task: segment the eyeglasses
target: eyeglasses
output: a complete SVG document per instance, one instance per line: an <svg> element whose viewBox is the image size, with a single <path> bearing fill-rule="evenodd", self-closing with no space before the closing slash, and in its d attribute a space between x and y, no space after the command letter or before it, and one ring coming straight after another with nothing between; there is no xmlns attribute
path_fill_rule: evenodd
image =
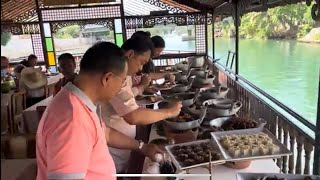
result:
<svg viewBox="0 0 320 180"><path fill-rule="evenodd" d="M126 78L124 79L120 78L119 76L115 75L115 77L121 81L122 81L122 87L125 87L127 84Z"/></svg>

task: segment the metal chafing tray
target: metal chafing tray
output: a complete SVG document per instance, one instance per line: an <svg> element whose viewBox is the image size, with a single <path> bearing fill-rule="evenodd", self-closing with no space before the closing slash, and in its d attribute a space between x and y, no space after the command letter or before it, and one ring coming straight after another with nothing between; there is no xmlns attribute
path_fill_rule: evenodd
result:
<svg viewBox="0 0 320 180"><path fill-rule="evenodd" d="M282 156L285 156L292 155L292 152L289 151L285 145L284 145L273 135L267 129L263 128L251 128L253 129L236 130L230 131L212 132L211 134L214 140L220 149L226 161L233 161L248 160L261 159L274 158L278 158ZM223 136L228 135L243 135L256 134L261 132L263 132L266 134L272 139L272 143L276 145L280 148L278 152L274 154L259 155L250 155L246 156L232 157L229 153L222 145L220 142L220 138Z"/></svg>
<svg viewBox="0 0 320 180"><path fill-rule="evenodd" d="M223 164L225 163L224 156L223 156L221 151L217 144L211 139L207 139L205 140L200 140L184 143L169 145L165 146L165 148L172 159L172 161L177 168L183 170L197 167L210 165L209 164L209 162L202 163L189 166L185 166L185 165L177 160L173 152L172 153L172 148L174 148L176 146L184 146L195 145L205 143L210 143L210 144L217 153L220 154L220 160L211 161L212 165L216 165Z"/></svg>
<svg viewBox="0 0 320 180"><path fill-rule="evenodd" d="M275 177L280 179L291 180L320 180L320 176L312 175L305 175L291 174L273 173L239 173L236 175L237 179L238 180L259 180L267 176L268 177Z"/></svg>

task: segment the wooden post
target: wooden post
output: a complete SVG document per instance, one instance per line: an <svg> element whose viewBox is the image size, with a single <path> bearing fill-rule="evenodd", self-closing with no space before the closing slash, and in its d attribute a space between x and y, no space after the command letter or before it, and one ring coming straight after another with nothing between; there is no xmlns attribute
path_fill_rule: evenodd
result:
<svg viewBox="0 0 320 180"><path fill-rule="evenodd" d="M215 37L214 32L215 34L215 29L214 24L215 26L215 21L214 10L212 10L212 58L215 59Z"/></svg>
<svg viewBox="0 0 320 180"><path fill-rule="evenodd" d="M46 67L48 70L50 66L49 64L47 51L45 37L43 23L42 13L40 8L39 5L39 0L35 0L36 5L36 9L39 21L40 34L41 38L43 51L44 59L46 66Z"/></svg>
<svg viewBox="0 0 320 180"><path fill-rule="evenodd" d="M316 129L315 132L315 148L314 159L313 170L313 174L318 175L320 175L320 78L319 76L318 97L317 115Z"/></svg>
<svg viewBox="0 0 320 180"><path fill-rule="evenodd" d="M238 75L239 73L239 23L240 25L239 19L240 21L239 13L238 4L238 0L236 0L234 4L235 8L235 29L236 33L235 48L235 56L236 54L235 61L236 61L235 64L235 74ZM238 80L237 76L236 75L236 80Z"/></svg>

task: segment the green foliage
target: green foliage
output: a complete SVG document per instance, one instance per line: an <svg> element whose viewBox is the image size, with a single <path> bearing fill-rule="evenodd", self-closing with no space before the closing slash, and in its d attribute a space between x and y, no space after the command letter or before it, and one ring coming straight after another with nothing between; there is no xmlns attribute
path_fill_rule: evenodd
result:
<svg viewBox="0 0 320 180"><path fill-rule="evenodd" d="M311 6L308 6L303 3L297 3L299 4L294 4L272 8L265 12L254 12L245 14L241 18L241 26L239 27L239 31L240 37L245 38L257 38L261 39L276 38L300 38L304 36L309 33L311 29L315 27L315 22L312 20L310 10L311 12ZM229 18L228 18L217 24L216 28L221 27L223 35L226 36L230 30L233 31L234 26L229 25L234 22Z"/></svg>
<svg viewBox="0 0 320 180"><path fill-rule="evenodd" d="M1 44L2 46L6 46L11 39L11 35L12 37L11 33L5 32L3 33L1 33Z"/></svg>
<svg viewBox="0 0 320 180"><path fill-rule="evenodd" d="M68 39L75 38L79 37L81 29L80 30L80 26L76 25L71 25L73 26L68 26L58 30L56 34L56 38L63 39Z"/></svg>

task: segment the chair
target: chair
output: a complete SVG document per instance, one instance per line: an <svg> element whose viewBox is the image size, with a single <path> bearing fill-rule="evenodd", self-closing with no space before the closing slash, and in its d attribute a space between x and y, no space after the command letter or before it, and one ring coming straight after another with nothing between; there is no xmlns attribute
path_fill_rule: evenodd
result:
<svg viewBox="0 0 320 180"><path fill-rule="evenodd" d="M14 92L13 96L12 97L12 117L13 121L12 123L13 133L18 133L16 132L22 133L24 132L23 119L23 111L26 107L26 95L25 91L20 91L18 92Z"/></svg>
<svg viewBox="0 0 320 180"><path fill-rule="evenodd" d="M46 108L46 106L37 106L36 110L38 114L39 119L41 119L44 112Z"/></svg>
<svg viewBox="0 0 320 180"><path fill-rule="evenodd" d="M11 135L2 135L1 138L1 152L3 156L7 159L18 159L35 158L36 156L35 142L36 138L36 134L15 134Z"/></svg>

